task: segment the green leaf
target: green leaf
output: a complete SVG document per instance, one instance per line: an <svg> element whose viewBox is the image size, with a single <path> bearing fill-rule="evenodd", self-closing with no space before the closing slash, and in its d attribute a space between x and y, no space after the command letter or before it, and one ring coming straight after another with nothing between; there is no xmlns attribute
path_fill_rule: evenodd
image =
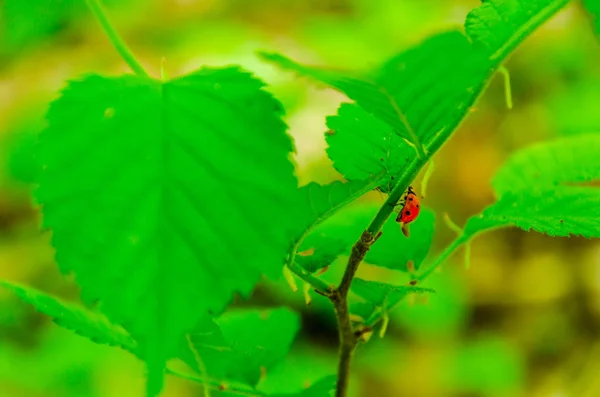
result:
<svg viewBox="0 0 600 397"><path fill-rule="evenodd" d="M497 202L484 210L480 215L470 218L465 226L464 233L460 240L465 241L480 232L500 227L515 226L527 231L531 230L553 236L567 237L571 235L578 235L589 238L600 237L600 189L588 187L559 187L549 190L524 191L507 193Z"/></svg>
<svg viewBox="0 0 600 397"><path fill-rule="evenodd" d="M297 216L296 221L298 231L297 235L305 235L318 225L330 217L340 209L358 198L367 192L374 189L378 184L382 175L380 172L379 174L366 179L347 182L335 181L326 185L322 185L312 182L300 188L299 200L295 207Z"/></svg>
<svg viewBox="0 0 600 397"><path fill-rule="evenodd" d="M313 273L330 265L341 255L347 251L351 243L345 239L324 235L319 235L319 233L311 233L304 240L295 259L296 263L310 273Z"/></svg>
<svg viewBox="0 0 600 397"><path fill-rule="evenodd" d="M383 172L387 177L379 187L385 193L389 192L396 182L394 179L411 160L414 156L414 149L407 144L390 126L355 104L344 103L340 107L336 116L328 116L327 125L330 129L326 134L326 140L329 145L327 152L329 157L333 160L335 168L349 180L358 180L370 178L375 174Z"/></svg>
<svg viewBox="0 0 600 397"><path fill-rule="evenodd" d="M518 152L509 158L495 175L492 184L497 194L501 196L508 192L531 189L547 189L567 183L577 183L588 182L600 179L600 161L597 150L600 146L600 135L581 135L538 144L529 147Z"/></svg>
<svg viewBox="0 0 600 397"><path fill-rule="evenodd" d="M399 225L395 220L395 217L390 217L382 229L383 233L376 243L370 249L366 256L365 261L375 265L387 268L407 272L407 262L412 261L416 271L425 259L430 249L433 239L435 217L435 213L428 209L423 208L417 219L410 224L410 233L408 238L404 236Z"/></svg>
<svg viewBox="0 0 600 397"><path fill-rule="evenodd" d="M399 54L374 71L367 73L346 72L319 67L302 65L278 54L260 53L262 58L281 67L325 84L344 93L365 111L380 120L400 138L415 146L420 159L413 158L397 175L403 186L408 184L427 160L446 140L466 115L488 83L493 74L518 43L522 41L537 27L565 4L569 0L540 0L528 1L506 0L493 0L472 11L467 22L468 39L465 34L455 31L439 34L428 39L419 45ZM359 170L369 175L373 170L380 169L381 138L388 131L377 124L375 135L377 139L371 140L371 128L364 127L375 123L365 121L365 117L354 117L358 111L348 111L347 107L341 111L335 123L354 138L330 140L331 157L341 173L351 180L359 172L354 164L359 164ZM356 159L356 138L359 134L364 142L360 154L373 152L369 163L360 157L351 166L345 165L345 158ZM334 130L333 137L342 133ZM389 173L398 172L390 168Z"/></svg>
<svg viewBox="0 0 600 397"><path fill-rule="evenodd" d="M373 321L375 316L382 312L387 311L393 307L404 298L411 293L435 293L433 289L410 286L397 286L385 283L355 278L352 283L351 287L351 291L365 300L366 304L353 305L351 309L351 314L357 314L365 320L365 324L370 325Z"/></svg>
<svg viewBox="0 0 600 397"><path fill-rule="evenodd" d="M417 47L402 53L393 58L377 71L363 75L350 72L338 72L316 67L303 66L277 54L260 54L263 58L280 66L322 82L341 91L366 111L382 121L400 138L409 142L417 147L417 151L422 152L421 144L450 126L455 127L475 99L475 92L480 90L489 73L487 61L480 52L475 52L465 36L458 32L450 32L430 38ZM444 62L436 61L440 54L444 54ZM454 78L449 78L448 73L455 74ZM373 157L374 162L380 161L378 157ZM346 153L350 154L352 148L348 148ZM370 134L369 129L361 134ZM444 84L438 84L443 78ZM477 90L473 86L480 86ZM365 122L361 120L359 126Z"/></svg>
<svg viewBox="0 0 600 397"><path fill-rule="evenodd" d="M476 46L483 47L493 60L503 57L510 52L528 35L537 27L569 2L569 0L482 0L483 4L469 13L466 18L465 27L466 33Z"/></svg>
<svg viewBox="0 0 600 397"><path fill-rule="evenodd" d="M600 1L596 0L583 0L583 4L589 15L594 25L597 34L600 34Z"/></svg>
<svg viewBox="0 0 600 397"><path fill-rule="evenodd" d="M25 287L5 281L0 280L0 286L1 286L11 291L23 301L31 305L39 312L51 317L56 324L92 341L99 344L120 347L135 354L136 345L134 340L119 326L110 323L105 317L98 313L92 312L72 303L63 302L62 300L31 288Z"/></svg>
<svg viewBox="0 0 600 397"><path fill-rule="evenodd" d="M297 393L289 394L281 394L273 395L270 397L330 397L335 390L337 378L334 374L323 378L319 380L306 389L301 391Z"/></svg>
<svg viewBox="0 0 600 397"><path fill-rule="evenodd" d="M301 265L304 269L312 273L329 265L339 256L343 254L349 253L351 245L355 242L369 222L378 210L379 206L362 203L354 203L338 211L311 230L302 241L295 259L297 264Z"/></svg>
<svg viewBox="0 0 600 397"><path fill-rule="evenodd" d="M212 378L234 380L255 387L260 379L262 368L268 370L285 358L300 327L300 320L298 314L286 308L280 308L269 310L242 310L227 312L214 322L204 323L194 332L190 334L190 340L196 355L201 359L202 365L192 367L199 372L203 372L201 366L205 367L206 374ZM183 349L184 361L189 362L189 349Z"/></svg>
<svg viewBox="0 0 600 397"><path fill-rule="evenodd" d="M381 174L369 179L347 182L335 181L326 185L322 185L312 182L300 188L299 200L295 206L296 221L295 236L291 251L291 255L297 264L312 273L330 264L337 256L341 254L349 243L334 237L326 237L311 232L323 222L328 219L343 207L378 185ZM312 251L317 255L295 255L298 250L307 252Z"/></svg>
<svg viewBox="0 0 600 397"><path fill-rule="evenodd" d="M165 361L179 352L179 342L206 313L220 314L237 291L247 297L263 273L274 278L280 275L295 222L288 212L297 199L297 184L289 157L293 145L281 120L281 105L262 89L263 83L235 67L219 69L206 68L166 83L138 76L114 78L91 76L70 83L48 112L48 128L41 134L36 154L43 168L36 195L43 208L44 226L52 228L58 263L63 272L74 271L85 299L99 299L106 314L115 322L124 326L138 343L149 370L149 394L159 393Z"/></svg>

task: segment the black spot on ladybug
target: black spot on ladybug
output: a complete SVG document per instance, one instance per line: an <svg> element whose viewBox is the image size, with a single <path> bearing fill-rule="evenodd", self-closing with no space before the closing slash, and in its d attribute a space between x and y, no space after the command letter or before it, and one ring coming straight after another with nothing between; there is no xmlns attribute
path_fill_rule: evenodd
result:
<svg viewBox="0 0 600 397"><path fill-rule="evenodd" d="M411 197L410 196L408 200L410 201L413 201L413 198Z"/></svg>
<svg viewBox="0 0 600 397"><path fill-rule="evenodd" d="M418 204L417 203L416 208L420 208L420 205Z"/></svg>
<svg viewBox="0 0 600 397"><path fill-rule="evenodd" d="M405 213L405 215L410 216L411 214L411 213L408 209Z"/></svg>

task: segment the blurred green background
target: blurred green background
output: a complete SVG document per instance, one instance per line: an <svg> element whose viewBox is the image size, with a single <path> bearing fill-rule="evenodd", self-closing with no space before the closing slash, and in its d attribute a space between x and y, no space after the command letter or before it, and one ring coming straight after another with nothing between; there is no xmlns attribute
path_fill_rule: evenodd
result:
<svg viewBox="0 0 600 397"><path fill-rule="evenodd" d="M472 245L471 267L466 271L461 251L424 285L438 290L435 295L407 300L393 314L386 338L375 337L357 352L353 375L353 396L500 396L559 397L600 395L600 248L600 243L583 239L557 239L510 229L478 237ZM301 183L339 179L324 151L325 116L334 113L344 96L321 88L260 62L254 54L258 49L279 51L303 62L352 69L368 68L435 32L460 27L468 11L480 3L475 0L105 0L110 17L146 68L157 77L163 56L171 77L205 65L241 64L269 83L269 89L285 104L290 132L296 140L298 173ZM128 71L81 0L4 0L0 29L0 278L21 282L74 301L79 294L73 280L58 274L47 235L38 233L38 210L31 205L27 183L36 177L30 150L36 132L43 128L46 107L67 80L89 72L113 75ZM436 167L423 203L436 211L438 219L434 254L454 237L441 220L445 212L458 224L494 200L488 180L511 152L531 143L570 134L600 132L600 45L580 4L574 2L522 44L507 64L511 73L514 109L506 109L502 77L497 75L476 107L454 136L435 158ZM94 344L60 328L6 292L0 290L0 397L114 397L143 395L144 365L123 351ZM330 305L318 295L308 308L300 292L293 294L282 279L261 284L250 305L288 305L303 313L303 329L286 364L267 375L265 389L283 386L292 391L335 370L337 335ZM169 377L164 396L201 396L198 385ZM359 272L360 277L406 284L406 276L364 265ZM343 258L325 275L328 280L336 279L343 267ZM373 191L363 200L383 204L383 195Z"/></svg>

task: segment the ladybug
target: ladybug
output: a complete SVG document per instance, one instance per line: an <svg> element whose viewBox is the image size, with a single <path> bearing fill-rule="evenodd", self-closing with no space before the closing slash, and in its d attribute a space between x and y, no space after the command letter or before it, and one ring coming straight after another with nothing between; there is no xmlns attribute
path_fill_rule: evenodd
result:
<svg viewBox="0 0 600 397"><path fill-rule="evenodd" d="M397 217L395 221L401 224L402 230L406 237L409 235L408 224L415 220L418 216L420 212L420 203L418 197L410 185L406 194L401 202L402 208Z"/></svg>

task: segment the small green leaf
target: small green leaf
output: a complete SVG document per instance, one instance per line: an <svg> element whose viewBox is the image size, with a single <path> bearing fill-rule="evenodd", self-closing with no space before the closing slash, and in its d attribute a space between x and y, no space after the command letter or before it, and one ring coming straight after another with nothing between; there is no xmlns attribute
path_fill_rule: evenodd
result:
<svg viewBox="0 0 600 397"><path fill-rule="evenodd" d="M331 375L323 378L319 380L306 389L301 391L297 393L289 394L281 394L271 395L271 397L328 397L332 396L336 386L337 377L335 375Z"/></svg>
<svg viewBox="0 0 600 397"><path fill-rule="evenodd" d="M322 185L312 182L300 188L299 196L299 201L296 205L296 209L297 217L296 221L302 231L306 233L330 217L340 209L358 198L367 192L378 186L382 173L363 180L359 180L348 182L335 181L326 185Z"/></svg>
<svg viewBox="0 0 600 397"><path fill-rule="evenodd" d="M134 340L119 326L110 323L105 317L98 313L92 312L72 303L63 302L62 300L31 288L20 286L16 284L5 281L0 281L1 286L11 291L25 302L30 304L38 311L50 317L57 325L70 330L83 337L87 338L96 343L119 347L129 351L135 354L136 345Z"/></svg>
<svg viewBox="0 0 600 397"><path fill-rule="evenodd" d="M330 129L326 134L326 140L329 145L327 152L329 157L333 162L335 168L349 180L369 179L373 175L383 172L387 177L379 187L385 193L389 192L396 182L394 178L408 165L415 154L414 149L407 144L389 125L367 112L356 104L343 103L340 107L336 116L328 116L327 125Z"/></svg>
<svg viewBox="0 0 600 397"><path fill-rule="evenodd" d="M355 278L352 283L351 290L354 293L377 307L385 307L392 306L409 294L412 293L423 293L427 292L431 293L436 292L430 289L412 286L397 286L385 283Z"/></svg>
<svg viewBox="0 0 600 397"><path fill-rule="evenodd" d="M241 310L228 312L213 322L202 322L196 330L190 334L190 340L196 355L200 358L208 376L219 379L227 379L237 381L255 387L261 377L261 368L268 370L281 361L288 353L295 337L300 328L300 322L298 314L286 308L268 310ZM189 364L193 361L189 348L185 347L182 352L182 359ZM191 365L196 371L202 372L201 366Z"/></svg>
<svg viewBox="0 0 600 397"><path fill-rule="evenodd" d="M531 189L547 189L567 183L578 183L589 182L600 179L600 159L598 153L600 146L600 135L581 135L533 145L516 153L507 160L493 178L492 184L497 194L501 196L507 192Z"/></svg>
<svg viewBox="0 0 600 397"><path fill-rule="evenodd" d="M370 249L366 256L365 261L374 265L407 272L407 262L412 261L417 271L426 257L432 244L435 219L435 214L433 211L423 208L420 214L416 220L410 224L410 233L408 238L404 236L399 225L395 220L395 217L390 217L382 229L383 234Z"/></svg>
<svg viewBox="0 0 600 397"><path fill-rule="evenodd" d="M166 360L178 354L179 342L207 312L221 313L237 291L247 297L263 274L276 279L281 273L295 221L289 212L297 199L297 182L289 156L294 148L281 118L281 105L262 89L264 83L235 67L221 69L205 68L186 76L165 82L137 76L110 78L92 76L70 83L48 112L48 127L40 136L36 154L43 168L36 195L43 208L44 226L52 228L58 263L63 272L74 272L85 299L99 299L108 317L125 328L135 338L148 365L150 394L158 394Z"/></svg>
<svg viewBox="0 0 600 397"><path fill-rule="evenodd" d="M336 260L337 258L348 250L350 244L347 240L331 236L321 235L318 233L311 233L304 240L295 259L296 263L309 272L313 273L328 266Z"/></svg>
<svg viewBox="0 0 600 397"><path fill-rule="evenodd" d="M345 242L334 236L326 237L311 232L321 224L335 214L346 205L352 202L365 193L375 188L379 183L381 174L369 179L346 182L336 181L326 185L322 185L312 182L299 189L299 199L295 207L296 218L295 237L292 252L296 262L308 271L313 272L330 264L337 256L343 252ZM296 255L296 250L303 251L314 250L316 256L309 255L305 257Z"/></svg>
<svg viewBox="0 0 600 397"><path fill-rule="evenodd" d="M531 230L553 236L567 237L571 235L578 235L589 238L600 237L600 189L588 187L558 187L547 191L539 190L506 193L498 202L485 209L480 215L470 218L467 223L460 241L466 241L477 233L496 228L510 226L515 226L527 231Z"/></svg>
<svg viewBox="0 0 600 397"><path fill-rule="evenodd" d="M569 2L569 0L483 0L481 5L470 12L467 16L465 24L466 33L476 46L484 48L492 60L503 57L512 50L542 22L546 20Z"/></svg>

